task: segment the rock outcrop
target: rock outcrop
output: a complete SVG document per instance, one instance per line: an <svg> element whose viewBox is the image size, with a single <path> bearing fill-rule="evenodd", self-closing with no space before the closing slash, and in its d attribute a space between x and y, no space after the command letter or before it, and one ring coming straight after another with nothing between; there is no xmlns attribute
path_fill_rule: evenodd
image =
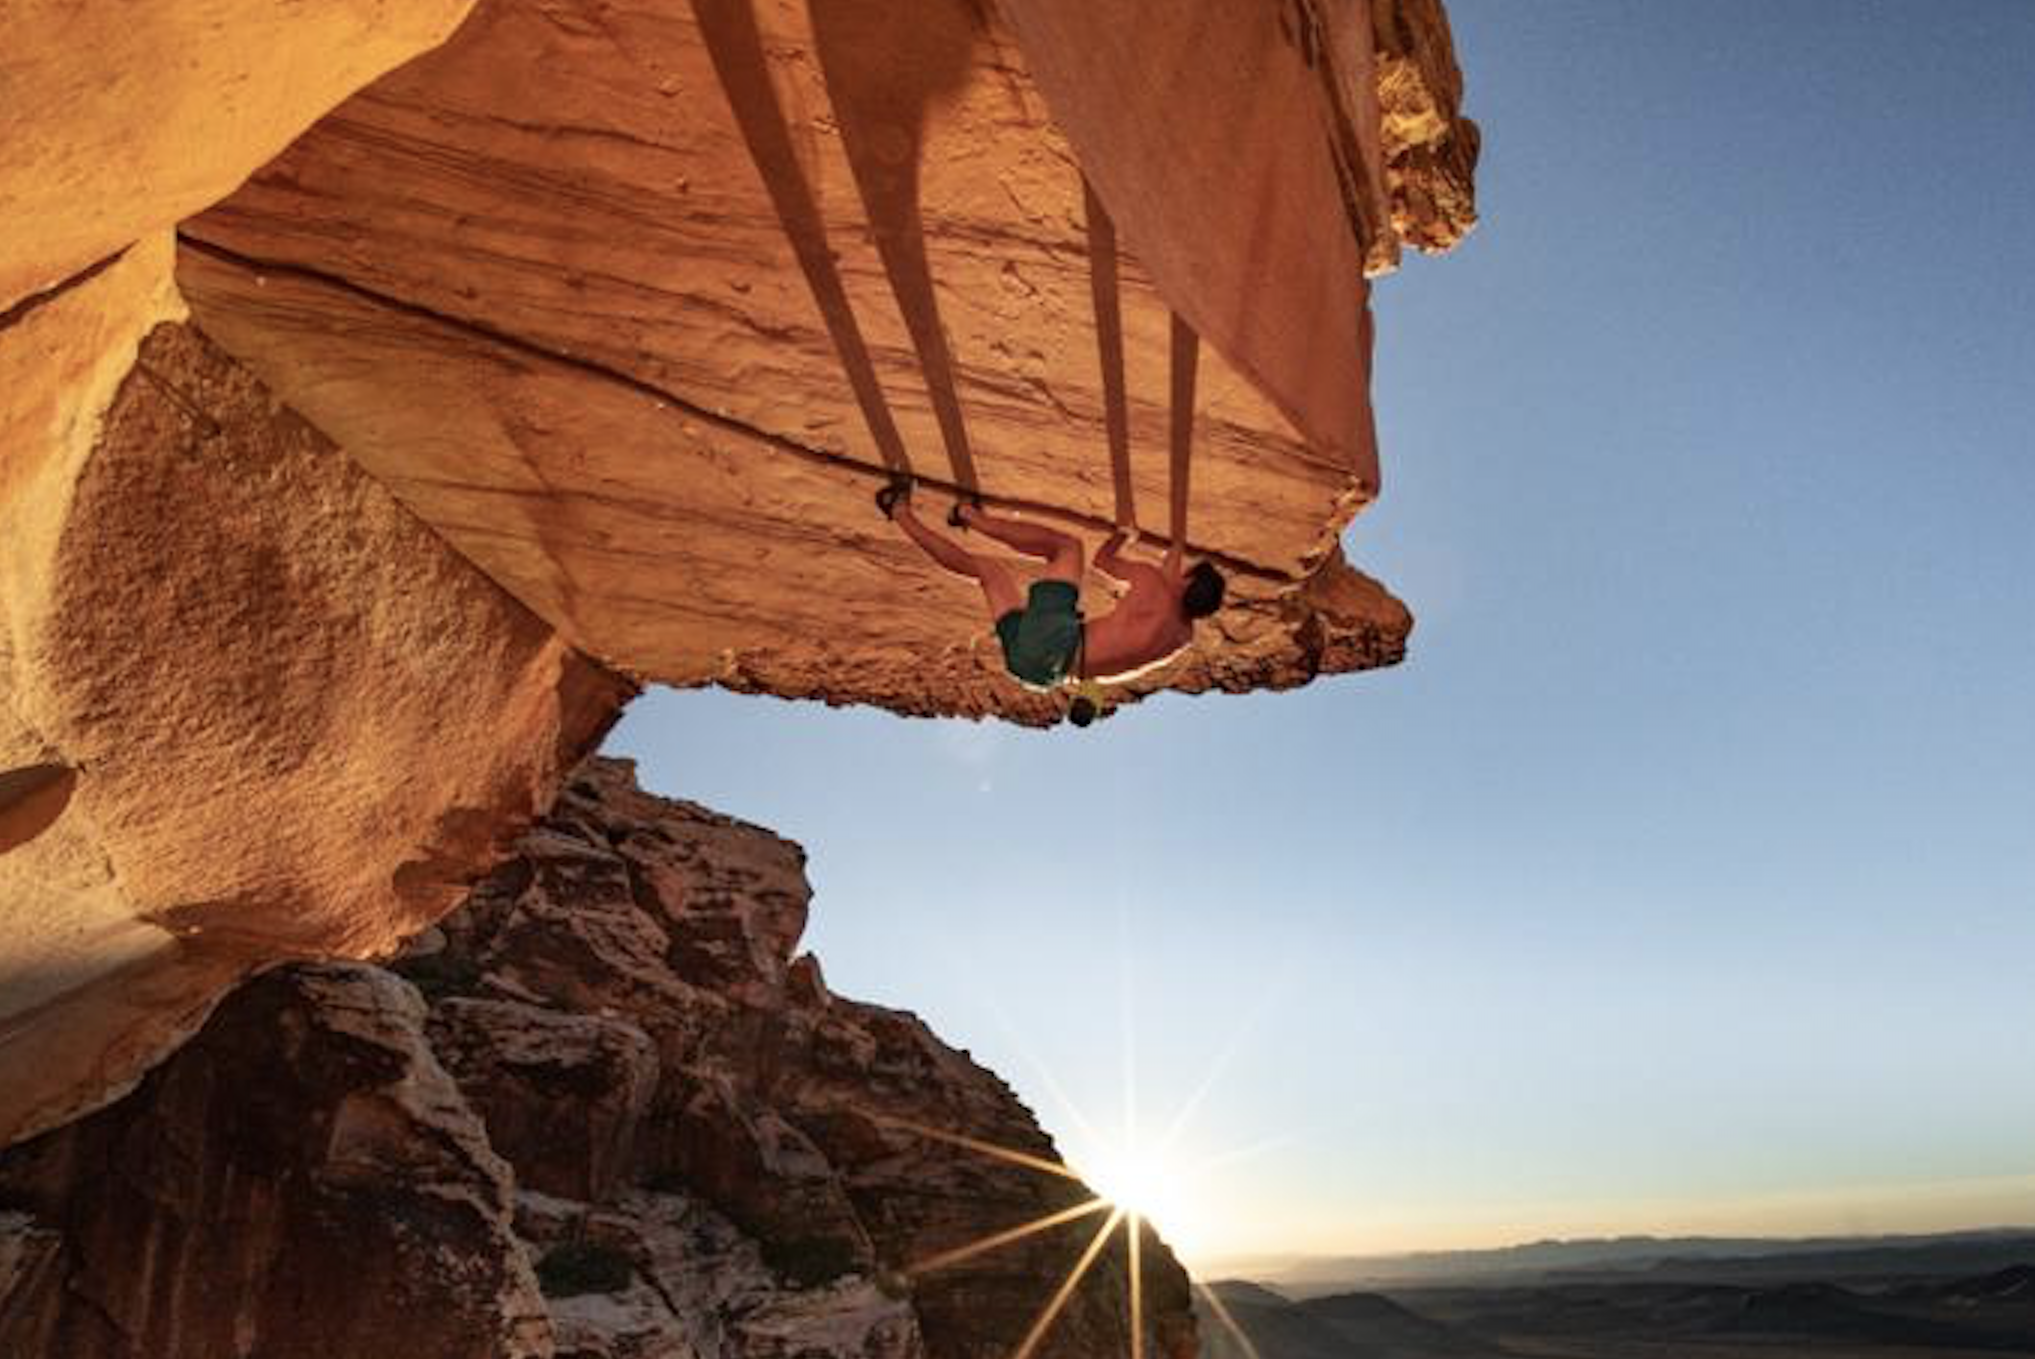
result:
<svg viewBox="0 0 2035 1359"><path fill-rule="evenodd" d="M1451 31L1441 0L1370 0L1381 145L1393 239L1431 253L1453 249L1476 224L1474 173L1482 146L1478 125L1462 115L1463 77L1456 61Z"/></svg>
<svg viewBox="0 0 2035 1359"><path fill-rule="evenodd" d="M284 967L241 987L182 1051L118 1104L0 1155L0 1351L27 1359L252 1354L350 1359L404 1352L435 1356L860 1356L864 1359L1004 1359L1018 1348L1104 1218L1092 1213L943 1267L924 1268L974 1241L1084 1202L1078 1182L968 1149L967 1138L1051 1165L1054 1148L1005 1085L905 1015L832 996L813 957L796 953L809 895L798 848L764 831L637 791L626 765L597 760L461 910L424 935L391 973L361 965ZM1038 1355L1085 1356L1128 1352L1126 1254L1119 1230L1047 1332ZM1187 1359L1195 1342L1185 1276L1155 1237L1144 1240L1145 1353Z"/></svg>
<svg viewBox="0 0 2035 1359"><path fill-rule="evenodd" d="M548 1322L531 1265L514 1237L511 1173L489 1146L482 1124L423 1041L425 1006L412 986L372 966L294 966L248 982L223 1003L195 1039L126 1098L76 1124L21 1145L0 1158L0 1194L30 1222L13 1235L43 1238L44 1263L0 1296L0 1353L16 1356L218 1359L224 1355L367 1356L401 1352L434 1359L531 1359L552 1354Z"/></svg>
<svg viewBox="0 0 2035 1359"><path fill-rule="evenodd" d="M13 311L0 331L0 899L6 935L0 971L0 1145L112 1096L183 1036L230 981L275 958L383 953L452 906L550 798L557 778L596 741L631 687L586 660L403 509L388 493L186 323L169 280L166 233L139 244L71 287Z"/></svg>

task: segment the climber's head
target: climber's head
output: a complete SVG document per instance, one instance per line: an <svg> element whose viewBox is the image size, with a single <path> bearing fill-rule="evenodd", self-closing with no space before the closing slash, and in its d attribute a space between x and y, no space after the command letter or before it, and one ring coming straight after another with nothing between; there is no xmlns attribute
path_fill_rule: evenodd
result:
<svg viewBox="0 0 2035 1359"><path fill-rule="evenodd" d="M1092 679L1083 679L1078 684L1066 712L1067 719L1077 727L1085 728L1092 724L1098 716L1106 716L1108 711L1102 686Z"/></svg>
<svg viewBox="0 0 2035 1359"><path fill-rule="evenodd" d="M1226 587L1224 577L1211 563L1204 561L1198 563L1185 574L1180 600L1183 617L1191 621L1210 616L1219 609L1224 599Z"/></svg>

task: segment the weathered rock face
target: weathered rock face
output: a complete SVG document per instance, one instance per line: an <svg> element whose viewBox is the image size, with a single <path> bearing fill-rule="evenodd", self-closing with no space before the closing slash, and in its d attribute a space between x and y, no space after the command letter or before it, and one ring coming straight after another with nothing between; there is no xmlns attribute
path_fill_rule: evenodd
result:
<svg viewBox="0 0 2035 1359"><path fill-rule="evenodd" d="M444 946L401 965L439 995L433 1032L484 1026L498 1037L456 1045L481 1059L447 1058L477 1104L521 1103L520 1091L544 1084L594 1111L602 1163L631 1163L634 1175L586 1201L581 1157L521 1119L488 1121L522 1182L580 1205L549 1203L527 1217L548 1245L574 1226L638 1259L656 1257L666 1215L643 1216L643 1189L678 1190L740 1229L779 1276L820 1289L830 1280L877 1279L903 1298L930 1355L1008 1356L1100 1220L1088 1217L1009 1248L914 1277L912 1264L1087 1198L1080 1185L929 1139L922 1130L965 1135L1050 1161L1054 1150L1004 1084L940 1042L914 1017L831 996L811 956L794 956L810 896L798 847L737 822L636 791L623 764L595 761L520 851L440 927ZM1044 1354L1124 1352L1123 1256L1113 1249L1062 1317ZM1146 1288L1156 1316L1153 1354L1180 1353L1188 1346L1186 1280L1168 1254L1148 1249ZM594 1036L615 1024L634 1026L656 1051L657 1088L635 1124L609 1113L640 1104L634 1066L592 1056L632 1044ZM574 1041L538 1045L561 1056L512 1069L497 1055L560 1014L585 1027ZM863 1308L886 1293L841 1281Z"/></svg>
<svg viewBox="0 0 2035 1359"><path fill-rule="evenodd" d="M798 848L763 831L635 790L626 764L593 762L510 860L398 965L429 997L367 967L287 967L240 989L190 1045L117 1105L0 1156L0 1350L26 1358L248 1353L380 1359L395 1334L418 1356L548 1354L587 1359L653 1355L1001 1359L1015 1351L1104 1218L1093 1213L939 1268L935 1257L1086 1200L1078 1182L966 1149L971 1138L1051 1163L1053 1147L1007 1088L906 1015L832 997L811 956L794 956L809 897ZM1036 1352L1069 1357L1128 1352L1125 1244L1117 1232ZM1195 1349L1185 1275L1149 1234L1143 1252L1148 1354L1183 1359Z"/></svg>
<svg viewBox="0 0 2035 1359"><path fill-rule="evenodd" d="M1387 185L1395 237L1424 251L1437 252L1454 248L1475 225L1474 174L1481 147L1479 126L1460 114L1464 80L1455 59L1451 30L1440 0L1369 0L1378 61L1376 77Z"/></svg>
<svg viewBox="0 0 2035 1359"><path fill-rule="evenodd" d="M1399 659L1411 620L1402 605L1341 562L1335 535L1376 489L1362 262L1402 218L1430 244L1443 239L1424 172L1403 169L1389 191L1367 14L1393 39L1384 65L1443 78L1445 32L1357 4L1303 31L1274 7L1201 6L1224 38L1167 47L1189 64L1249 61L1283 92L1236 135L1166 139L1197 98L1155 87L1114 132L1102 116L1077 117L1070 149L1029 74L1035 54L1065 90L1095 91L1073 5L1013 0L1006 19L961 0L914 6L703 0L690 7L484 0L453 41L348 101L223 206L188 224L179 278L207 328L495 578L587 650L642 676L927 711L1046 720L1053 710L1004 678L974 585L936 572L868 504L886 465L835 344L843 320L868 348L870 376L920 473L979 482L990 498L1093 533L1114 516L1078 152L1126 220L1122 300L1134 491L1147 529L1166 523L1169 309L1136 260L1169 261L1171 305L1249 350L1249 382L1212 352L1202 362L1190 519L1192 545L1230 563L1234 601L1181 660L1133 690L1275 687ZM805 194L839 305L815 306L785 195ZM1237 170L1266 178L1211 194L1206 173L1154 178L1135 167L1194 163L1240 143ZM1316 245L1281 253L1247 248L1291 219ZM1353 84L1331 58L1347 47L1372 78ZM1325 119L1348 132L1348 154L1328 155ZM779 157L756 151L758 120L781 142ZM1153 23L1203 33L1169 10ZM1417 138L1393 134L1398 164Z"/></svg>
<svg viewBox="0 0 2035 1359"><path fill-rule="evenodd" d="M5 128L6 154L0 165L0 310L62 281L218 200L332 106L385 70L445 40L473 0L320 0L283 6L243 0L182 0L172 5L136 5L120 0L8 0L6 78L0 81L0 128Z"/></svg>
<svg viewBox="0 0 2035 1359"><path fill-rule="evenodd" d="M110 1097L184 1034L232 979L275 957L384 952L453 905L549 797L557 779L596 739L631 688L580 657L179 318L166 235L144 242L70 288L15 310L0 328L0 904L7 926L0 981L0 1145Z"/></svg>
<svg viewBox="0 0 2035 1359"><path fill-rule="evenodd" d="M222 1005L195 1039L119 1104L0 1156L0 1195L16 1210L11 1238L44 1256L9 1287L0 1265L0 1352L13 1356L148 1356L152 1359L213 1359L234 1354L364 1356L402 1352L432 1359L513 1359L551 1354L549 1325L530 1265L513 1236L509 1169L489 1147L481 1124L423 1041L424 1007L414 988L366 965L296 966L247 983Z"/></svg>

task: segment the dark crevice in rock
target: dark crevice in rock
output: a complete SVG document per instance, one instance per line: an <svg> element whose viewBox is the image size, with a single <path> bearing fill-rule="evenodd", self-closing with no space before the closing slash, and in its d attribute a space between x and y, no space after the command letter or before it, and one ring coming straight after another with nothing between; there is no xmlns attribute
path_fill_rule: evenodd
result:
<svg viewBox="0 0 2035 1359"><path fill-rule="evenodd" d="M0 854L5 854L30 842L45 831L63 814L76 788L77 772L62 764L46 763L8 770L0 770Z"/></svg>
<svg viewBox="0 0 2035 1359"><path fill-rule="evenodd" d="M0 312L0 333L4 333L31 314L74 290L87 284L118 262L128 252L125 247L44 290L27 296Z"/></svg>

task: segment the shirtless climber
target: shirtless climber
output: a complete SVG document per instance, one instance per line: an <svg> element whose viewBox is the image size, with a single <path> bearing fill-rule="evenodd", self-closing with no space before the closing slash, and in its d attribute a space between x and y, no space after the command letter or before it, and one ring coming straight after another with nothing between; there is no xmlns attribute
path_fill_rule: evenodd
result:
<svg viewBox="0 0 2035 1359"><path fill-rule="evenodd" d="M1079 611L1079 591L1084 572L1082 541L1046 526L990 515L977 504L957 503L948 522L977 531L1046 564L1043 574L1021 595L1017 573L1006 560L971 552L920 522L910 505L910 481L896 481L877 492L877 503L931 559L948 571L974 579L982 586L1009 672L1028 688L1045 693L1067 682L1125 680L1165 662L1191 641L1193 621L1213 614L1222 604L1226 583L1207 561L1183 571L1181 543L1175 542L1159 567L1121 555L1135 532L1120 529L1095 553L1094 566L1128 587L1114 610L1087 623ZM1071 702L1068 715L1077 726L1087 726L1099 711L1094 696L1084 692Z"/></svg>

